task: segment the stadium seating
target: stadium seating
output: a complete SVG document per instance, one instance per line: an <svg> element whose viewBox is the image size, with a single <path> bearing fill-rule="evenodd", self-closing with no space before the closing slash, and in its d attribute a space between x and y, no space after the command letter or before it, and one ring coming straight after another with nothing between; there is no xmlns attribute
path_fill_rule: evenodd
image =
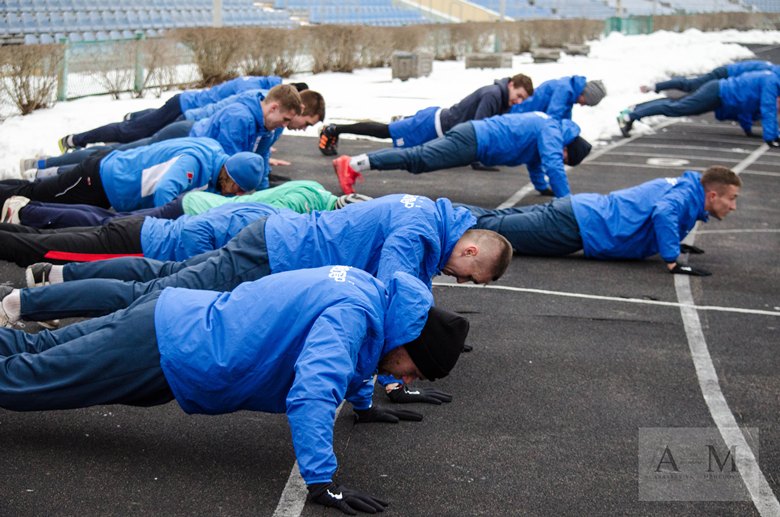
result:
<svg viewBox="0 0 780 517"><path fill-rule="evenodd" d="M212 25L213 0L169 0L163 3L153 0L135 0L131 2L118 2L114 0L0 0L0 43L23 43L27 44L50 43L64 38L74 41L134 38L137 32L145 33L147 37L156 37L169 29ZM253 0L223 0L223 25L229 26L293 27L300 23L290 19L290 12L259 7Z"/></svg>
<svg viewBox="0 0 780 517"><path fill-rule="evenodd" d="M139 32L153 38L175 28L211 26L213 21L213 0L135 0L131 3L112 0L0 0L0 43L48 43L66 38L75 41L94 38L99 40L133 38ZM314 24L358 24L380 26L397 26L431 22L422 11L400 0L260 0L262 5L255 0L222 0L222 18L224 27L292 27L300 25L299 18ZM578 18L603 19L616 15L617 0L505 0L503 7L505 15L511 19ZM780 12L780 0L620 0L624 16L723 11L755 11ZM476 4L497 14L502 9L501 0L471 0Z"/></svg>

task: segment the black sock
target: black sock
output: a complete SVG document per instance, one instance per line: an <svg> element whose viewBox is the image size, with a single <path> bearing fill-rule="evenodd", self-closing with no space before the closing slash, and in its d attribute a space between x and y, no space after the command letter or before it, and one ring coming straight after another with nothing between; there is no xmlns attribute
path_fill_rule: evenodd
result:
<svg viewBox="0 0 780 517"><path fill-rule="evenodd" d="M389 128L388 124L370 121L346 125L335 125L335 133L338 135L344 133L354 134L374 137L379 138L390 138Z"/></svg>

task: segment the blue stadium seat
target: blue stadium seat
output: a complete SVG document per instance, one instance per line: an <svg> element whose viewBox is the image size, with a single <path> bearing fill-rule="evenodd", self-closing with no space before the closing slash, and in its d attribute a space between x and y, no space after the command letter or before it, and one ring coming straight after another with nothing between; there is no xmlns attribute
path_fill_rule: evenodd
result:
<svg viewBox="0 0 780 517"><path fill-rule="evenodd" d="M25 34L36 34L38 31L38 26L37 21L35 17L32 12L24 11L26 12L21 12L21 20L22 32Z"/></svg>
<svg viewBox="0 0 780 517"><path fill-rule="evenodd" d="M119 40L123 39L122 33L120 31L116 30L111 30L109 33L109 38L112 40Z"/></svg>
<svg viewBox="0 0 780 517"><path fill-rule="evenodd" d="M80 42L84 40L79 32L71 32L69 33L68 33L67 37L70 42Z"/></svg>
<svg viewBox="0 0 780 517"><path fill-rule="evenodd" d="M45 33L40 35L39 39L41 44L52 44L56 43L55 39L49 34Z"/></svg>
<svg viewBox="0 0 780 517"><path fill-rule="evenodd" d="M26 34L24 37L24 44L27 45L36 45L40 43L40 42L37 35L32 34Z"/></svg>
<svg viewBox="0 0 780 517"><path fill-rule="evenodd" d="M96 41L96 36L94 32L90 31L86 31L82 32L82 40L85 41Z"/></svg>
<svg viewBox="0 0 780 517"><path fill-rule="evenodd" d="M97 31L95 34L95 39L99 41L107 41L111 39L107 31Z"/></svg>
<svg viewBox="0 0 780 517"><path fill-rule="evenodd" d="M8 12L5 15L5 28L7 34L21 34L23 31L22 24L22 20L18 13Z"/></svg>

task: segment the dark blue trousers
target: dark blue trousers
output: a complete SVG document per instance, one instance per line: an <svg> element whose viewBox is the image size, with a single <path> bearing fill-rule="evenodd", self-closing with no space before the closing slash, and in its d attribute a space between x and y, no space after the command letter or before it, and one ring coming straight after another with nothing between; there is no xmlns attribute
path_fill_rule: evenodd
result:
<svg viewBox="0 0 780 517"><path fill-rule="evenodd" d="M114 259L82 264L85 268L76 268L66 265L62 271L65 282L42 287L20 290L22 319L33 320L45 320L73 316L94 316L106 314L127 307L141 296L170 287L177 287L221 291L230 291L243 282L256 280L270 274L270 267L264 231L265 218L261 218L245 228L222 248L192 258L182 262L165 262L148 259ZM129 278L133 281L123 281L115 278ZM73 281L79 278L88 278L83 280Z"/></svg>
<svg viewBox="0 0 780 517"><path fill-rule="evenodd" d="M477 219L477 223L473 228L492 230L507 238L516 252L523 255L546 256L564 256L581 250L583 246L579 228L571 204L571 197L558 198L544 204L515 207L497 210L492 210L464 204L453 204L470 210Z"/></svg>
<svg viewBox="0 0 780 517"><path fill-rule="evenodd" d="M374 152L368 153L370 168L376 170L406 170L414 174L468 165L477 160L477 137L472 123L466 122L457 125L445 134L444 136L417 146L404 148L387 148Z"/></svg>
<svg viewBox="0 0 780 517"><path fill-rule="evenodd" d="M163 219L175 219L184 214L182 202L183 195L182 195L162 206L129 212L114 212L110 210L92 205L78 204L46 203L32 201L19 211L20 224L27 226L42 229L50 229L95 226L101 226L117 218L130 216L135 217L153 217Z"/></svg>
<svg viewBox="0 0 780 517"><path fill-rule="evenodd" d="M174 398L160 365L160 357L154 325L154 311L160 293L154 293L140 299L128 308L103 317L76 323L55 331L43 331L37 334L31 334L20 330L0 329L0 407L11 410L24 411L70 409L106 404L122 404L149 406L166 403Z"/></svg>
<svg viewBox="0 0 780 517"><path fill-rule="evenodd" d="M687 92L692 92L696 90L706 83L716 79L723 79L728 77L728 71L726 67L718 67L708 73L697 77L690 78L682 77L674 77L669 80L656 83L655 90L657 92L670 89L675 89Z"/></svg>
<svg viewBox="0 0 780 517"><path fill-rule="evenodd" d="M179 99L181 94L177 94L169 99L161 108L150 110L146 110L143 115L125 121L109 124L81 133L73 135L73 143L82 148L89 144L102 142L109 143L128 143L143 138L151 136L164 127L176 121L182 114Z"/></svg>
<svg viewBox="0 0 780 517"><path fill-rule="evenodd" d="M92 146L88 148L63 154L59 156L47 158L39 162L39 168L60 167L79 163L90 156L99 151L125 150L151 144L169 139L187 137L191 131L194 121L183 120L181 121L172 123L164 127L155 133L151 137L143 138L128 143L120 144L113 144L101 146Z"/></svg>
<svg viewBox="0 0 780 517"><path fill-rule="evenodd" d="M638 120L645 117L655 115L664 115L668 117L677 117L700 114L716 110L721 105L719 80L712 80L703 85L693 93L680 99L658 99L636 105L629 115L632 120Z"/></svg>

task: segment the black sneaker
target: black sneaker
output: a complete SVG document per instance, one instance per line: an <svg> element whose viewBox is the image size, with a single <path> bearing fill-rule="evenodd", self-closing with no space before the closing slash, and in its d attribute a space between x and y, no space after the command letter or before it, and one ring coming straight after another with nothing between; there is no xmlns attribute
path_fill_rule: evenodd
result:
<svg viewBox="0 0 780 517"><path fill-rule="evenodd" d="M40 287L50 284L49 278L52 267L51 263L40 262L42 263L35 263L27 267L25 273L26 283L28 288Z"/></svg>
<svg viewBox="0 0 780 517"><path fill-rule="evenodd" d="M630 117L628 109L621 111L617 118L618 125L622 135L627 138L630 136L630 132L632 128L633 122Z"/></svg>
<svg viewBox="0 0 780 517"><path fill-rule="evenodd" d="M331 124L330 125L323 127L320 132L319 149L323 155L332 156L338 154L337 146L338 144L338 136L335 132L335 125Z"/></svg>

